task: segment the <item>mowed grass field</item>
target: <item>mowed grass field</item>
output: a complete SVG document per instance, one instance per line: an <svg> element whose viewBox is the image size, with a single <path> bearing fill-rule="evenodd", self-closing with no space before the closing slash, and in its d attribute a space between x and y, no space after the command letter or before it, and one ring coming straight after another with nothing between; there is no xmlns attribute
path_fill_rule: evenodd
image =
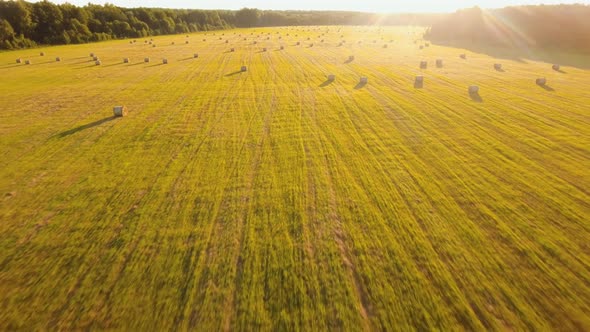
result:
<svg viewBox="0 0 590 332"><path fill-rule="evenodd" d="M294 330L311 331L408 330L590 330L590 71L566 66L555 72L547 62L497 59L463 50L432 45L419 50L421 28L302 27L224 31L153 38L156 48L140 39L133 45L128 40L0 53L0 330L59 330L104 329L136 331L193 330L213 331ZM124 118L112 118L114 105L126 105L130 113ZM467 94L469 84L481 87L478 97ZM424 75L423 88L414 88L414 76ZM537 77L547 77L545 88L534 84ZM97 67L88 53L94 52L103 63ZM31 65L16 64L15 58L30 59ZM358 85L360 76L368 77L368 85ZM419 69L420 60L428 61L428 69ZM433 61L441 58L445 65L438 69ZM326 74L336 74L335 82L326 81ZM504 71L493 70L496 62L502 63Z"/></svg>

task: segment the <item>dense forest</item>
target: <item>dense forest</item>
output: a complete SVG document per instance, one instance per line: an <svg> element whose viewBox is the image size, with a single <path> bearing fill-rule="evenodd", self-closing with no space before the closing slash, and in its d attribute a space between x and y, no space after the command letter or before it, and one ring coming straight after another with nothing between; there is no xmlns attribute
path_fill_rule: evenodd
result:
<svg viewBox="0 0 590 332"><path fill-rule="evenodd" d="M425 38L434 42L466 47L480 44L518 48L533 48L590 52L590 6L578 4L572 5L550 5L506 7L502 9L484 10L477 7L458 11L434 23L425 35Z"/></svg>
<svg viewBox="0 0 590 332"><path fill-rule="evenodd" d="M334 11L268 11L246 8L236 11L145 8L122 8L109 4L78 7L67 3L59 5L46 1L32 3L21 0L15 1L0 0L0 49L11 49L31 47L40 44L74 44L105 40L225 29L235 27L328 25L412 25L431 26L424 37L434 42L451 44L459 46L477 44L565 49L590 52L590 5L523 6L489 10L483 10L477 7L458 11L452 14L397 14L383 15L367 13Z"/></svg>
<svg viewBox="0 0 590 332"><path fill-rule="evenodd" d="M31 47L37 44L74 44L113 39L143 37L148 36L225 29L235 27L314 25L366 25L370 24L393 25L430 25L442 16L438 14L394 14L385 16L366 13L326 11L266 11L245 8L239 11L219 10L201 10L142 8L122 8L110 4L102 5L89 4L83 7L78 7L67 3L58 5L47 1L31 3L24 1L0 1L0 49L10 49Z"/></svg>

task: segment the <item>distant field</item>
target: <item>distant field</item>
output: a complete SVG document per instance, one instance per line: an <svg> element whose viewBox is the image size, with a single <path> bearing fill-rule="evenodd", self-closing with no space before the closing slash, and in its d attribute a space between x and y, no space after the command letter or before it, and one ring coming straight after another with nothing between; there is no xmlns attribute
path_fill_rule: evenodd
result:
<svg viewBox="0 0 590 332"><path fill-rule="evenodd" d="M535 330L590 331L590 71L566 66L555 72L550 63L501 60L463 50L432 45L419 50L421 30L416 28L315 27L236 30L154 38L155 48L140 39L133 45L128 40L0 53L0 330L55 330L110 329L132 331L193 330L211 331L296 330ZM128 117L112 118L114 105L127 105ZM416 74L424 76L423 88L413 86ZM479 95L468 95L469 85L479 85ZM537 77L547 77L546 87L534 84ZM89 55L92 51L102 60L98 67ZM358 84L360 76L368 77L368 85ZM428 61L428 69L419 69L420 60ZM15 63L16 58L33 62L29 65ZM445 62L441 69L434 65L438 58ZM496 62L502 63L503 71L493 70ZM328 73L337 76L333 82L325 80Z"/></svg>

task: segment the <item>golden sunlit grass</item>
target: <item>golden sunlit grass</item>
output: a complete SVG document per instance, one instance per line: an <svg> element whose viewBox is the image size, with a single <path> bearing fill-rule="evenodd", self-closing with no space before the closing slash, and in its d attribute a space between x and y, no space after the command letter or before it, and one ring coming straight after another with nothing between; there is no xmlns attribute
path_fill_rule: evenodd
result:
<svg viewBox="0 0 590 332"><path fill-rule="evenodd" d="M0 53L0 195L0 330L76 329L157 330L409 330L413 329L470 330L586 330L590 328L590 170L590 71L568 67L553 72L551 64L524 60L501 60L452 48L431 45L420 50L419 28L312 27L239 30L193 35L154 37L155 48L140 39L42 49ZM112 118L112 106L127 105L129 116ZM416 75L424 76L423 88L413 87ZM479 85L479 95L468 95L469 85ZM546 87L534 85L537 77L547 77ZM15 58L31 59L32 65L16 64ZM100 67L88 55L92 52L101 58ZM444 67L436 68L435 59L444 59ZM427 69L419 69L420 60L428 61ZM360 76L368 77L368 85L359 84ZM502 63L503 71L494 70L493 63Z"/></svg>

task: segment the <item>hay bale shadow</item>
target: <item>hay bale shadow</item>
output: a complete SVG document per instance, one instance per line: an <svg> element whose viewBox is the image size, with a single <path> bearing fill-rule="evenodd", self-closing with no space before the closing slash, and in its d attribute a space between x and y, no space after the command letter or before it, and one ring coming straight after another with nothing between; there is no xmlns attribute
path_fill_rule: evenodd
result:
<svg viewBox="0 0 590 332"><path fill-rule="evenodd" d="M63 132L56 135L57 136L61 138L65 137L90 128L98 126L102 124L116 119L118 117L112 116L99 120L83 125L77 127Z"/></svg>
<svg viewBox="0 0 590 332"><path fill-rule="evenodd" d="M123 65L124 63L122 62L120 63L116 63L104 66L105 67L110 67L114 66Z"/></svg>
<svg viewBox="0 0 590 332"><path fill-rule="evenodd" d="M422 89L424 85L423 82L419 81L416 80L414 83L414 88L417 89Z"/></svg>
<svg viewBox="0 0 590 332"><path fill-rule="evenodd" d="M333 83L335 81L333 80L327 79L329 80L327 80L318 86L321 87L325 87Z"/></svg>
<svg viewBox="0 0 590 332"><path fill-rule="evenodd" d="M177 61L185 61L193 59L195 57L187 57L189 58L184 58Z"/></svg>
<svg viewBox="0 0 590 332"><path fill-rule="evenodd" d="M563 69L554 69L554 71L565 74L567 74L567 72L562 70Z"/></svg>
<svg viewBox="0 0 590 332"><path fill-rule="evenodd" d="M349 59L345 61L344 64L348 64L354 61L353 59Z"/></svg>
<svg viewBox="0 0 590 332"><path fill-rule="evenodd" d="M152 67L161 66L165 64L163 63L159 63L155 64L147 66L145 67Z"/></svg>
<svg viewBox="0 0 590 332"><path fill-rule="evenodd" d="M470 92L469 95L471 99L472 100L479 103L483 102L483 100L481 96L480 96L478 92Z"/></svg>
<svg viewBox="0 0 590 332"><path fill-rule="evenodd" d="M555 91L555 89L545 84L541 85L542 84L536 84L545 90L548 91Z"/></svg>
<svg viewBox="0 0 590 332"><path fill-rule="evenodd" d="M242 72L243 71L239 70L231 73L229 73L225 75L227 77L236 75L242 73Z"/></svg>
<svg viewBox="0 0 590 332"><path fill-rule="evenodd" d="M498 72L504 72L506 71L502 68L496 68L494 69Z"/></svg>
<svg viewBox="0 0 590 332"><path fill-rule="evenodd" d="M357 90L361 89L367 85L368 84L364 82L360 82L353 88Z"/></svg>

